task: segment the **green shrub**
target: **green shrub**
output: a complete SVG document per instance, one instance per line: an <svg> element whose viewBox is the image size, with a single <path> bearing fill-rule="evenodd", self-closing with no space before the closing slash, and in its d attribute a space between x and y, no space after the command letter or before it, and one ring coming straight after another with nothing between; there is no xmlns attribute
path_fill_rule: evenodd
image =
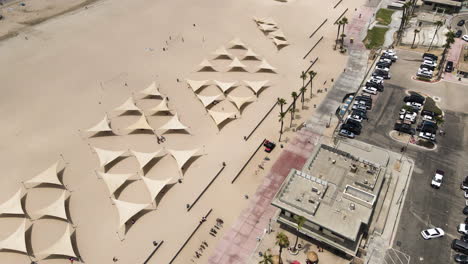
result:
<svg viewBox="0 0 468 264"><path fill-rule="evenodd" d="M366 38L364 40L365 45L367 49L373 49L380 48L383 44L385 39L385 35L388 30L388 28L383 28L375 27L370 30L368 30Z"/></svg>
<svg viewBox="0 0 468 264"><path fill-rule="evenodd" d="M438 107L437 106L434 100L430 97L426 97L425 103L423 109L424 110L430 111L435 113L438 116L442 116L442 110Z"/></svg>
<svg viewBox="0 0 468 264"><path fill-rule="evenodd" d="M382 8L378 10L376 15L376 19L378 22L378 24L387 25L389 25L390 24L392 19L391 16L393 15L394 11L389 9Z"/></svg>

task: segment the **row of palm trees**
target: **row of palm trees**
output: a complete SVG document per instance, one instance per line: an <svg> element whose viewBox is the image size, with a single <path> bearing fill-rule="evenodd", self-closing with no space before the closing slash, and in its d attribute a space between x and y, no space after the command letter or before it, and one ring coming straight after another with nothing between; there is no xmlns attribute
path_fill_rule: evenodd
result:
<svg viewBox="0 0 468 264"><path fill-rule="evenodd" d="M308 74L303 71L300 77L303 81L303 85L301 89L300 90L301 109L304 109L305 95L305 94L307 90L305 82L308 75L310 78L310 98L314 97L313 96L313 92L312 90L313 84L313 80L317 73L317 72L313 71L309 71ZM281 141L284 125L284 121L286 117L287 113L283 111L283 106L287 103L285 99L283 98L278 98L277 103L280 107L279 121L281 124L279 141ZM292 106L289 110L289 111L291 115L290 124L290 128L292 125L292 123L294 119L294 115L296 111L296 102L299 96L295 91L290 94L292 95L291 96L293 101Z"/></svg>
<svg viewBox="0 0 468 264"><path fill-rule="evenodd" d="M276 243L279 247L279 264L283 263L281 258L282 252L284 248L288 248L290 245L289 237L282 232L279 232L276 236ZM296 215L294 217L295 222L297 226L297 230L295 243L292 249L293 253L297 251L297 246L298 242L299 232L302 228L305 223L306 219L302 216ZM268 250L264 252L262 256L262 260L258 263L261 264L273 264L273 257L271 253L269 248Z"/></svg>
<svg viewBox="0 0 468 264"><path fill-rule="evenodd" d="M407 25L411 17L414 13L414 12L416 5L417 0L412 0L407 2L402 6L403 10L401 22L399 28L397 32L397 44L400 42L405 28ZM416 34L418 32L415 32L415 36Z"/></svg>
<svg viewBox="0 0 468 264"><path fill-rule="evenodd" d="M338 24L338 29L336 38L335 43L335 50L337 47L338 41L341 36L341 40L340 49L343 49L344 41L344 37L346 37L345 33L344 35L345 27L348 23L348 19L345 17L343 17L343 18L335 23L337 26ZM340 36L340 29L342 30Z"/></svg>
<svg viewBox="0 0 468 264"><path fill-rule="evenodd" d="M441 26L445 24L441 21L437 21L433 23L436 27L436 29L435 31L429 47L428 50L429 51L431 50L433 42L438 31ZM415 38L416 40L416 34L417 34L421 31L418 29L414 29L414 37L412 43L411 48L414 48Z"/></svg>

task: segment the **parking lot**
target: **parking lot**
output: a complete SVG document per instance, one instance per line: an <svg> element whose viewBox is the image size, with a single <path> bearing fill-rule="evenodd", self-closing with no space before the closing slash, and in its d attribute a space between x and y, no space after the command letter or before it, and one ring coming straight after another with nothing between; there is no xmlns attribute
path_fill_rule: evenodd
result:
<svg viewBox="0 0 468 264"><path fill-rule="evenodd" d="M458 97L467 92L467 88L454 83L442 82L435 84L430 84L416 81L411 78L421 61L421 54L416 54L412 52L398 52L399 60L391 67L392 79L385 81L385 90L374 99L373 108L368 114L369 121L363 121L363 128L359 140L398 152L404 144L393 140L389 135L398 116L399 110L408 89L423 92L439 99L441 108L445 111L445 122L443 126L446 136L437 136L437 148L433 151L410 145L404 155L412 158L415 162L415 168L407 192L395 238L393 248L409 256L410 263L453 263L453 252L450 247L452 239L460 237L456 229L458 224L464 222L465 216L461 213L466 201L459 186L464 176L468 174L468 168L466 150L468 146L468 115L459 112L463 109L468 112L464 97ZM426 241L420 235L421 230L433 227L441 227L446 233L445 237ZM445 171L444 180L440 189L434 189L429 186L436 169Z"/></svg>

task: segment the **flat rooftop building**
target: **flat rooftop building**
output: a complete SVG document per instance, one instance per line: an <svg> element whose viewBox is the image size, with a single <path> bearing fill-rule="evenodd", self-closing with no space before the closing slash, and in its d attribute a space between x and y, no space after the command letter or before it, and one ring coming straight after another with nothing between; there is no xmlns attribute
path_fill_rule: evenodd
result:
<svg viewBox="0 0 468 264"><path fill-rule="evenodd" d="M272 201L273 205L281 209L278 221L295 229L297 228L294 216L303 216L306 220L301 232L309 237L326 244L350 256L355 256L362 238L368 229L384 178L386 168L361 159L343 151L335 149L326 145L319 145L301 170L292 169Z"/></svg>

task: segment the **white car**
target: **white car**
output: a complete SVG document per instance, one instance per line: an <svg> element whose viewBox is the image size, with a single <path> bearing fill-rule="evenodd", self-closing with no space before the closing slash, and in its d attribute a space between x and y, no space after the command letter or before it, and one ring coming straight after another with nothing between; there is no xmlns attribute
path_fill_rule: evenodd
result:
<svg viewBox="0 0 468 264"><path fill-rule="evenodd" d="M395 50L391 49L386 49L388 50L384 50L383 53L385 53L395 56L393 55L397 55L396 54Z"/></svg>
<svg viewBox="0 0 468 264"><path fill-rule="evenodd" d="M465 199L468 199L468 190L465 190L464 195Z"/></svg>
<svg viewBox="0 0 468 264"><path fill-rule="evenodd" d="M357 115L350 115L349 118L350 119L354 120L358 122L362 122L363 118L361 116Z"/></svg>
<svg viewBox="0 0 468 264"><path fill-rule="evenodd" d="M374 76L372 77L366 81L369 82L376 83L378 84L382 84L384 83L383 78L383 77L378 76Z"/></svg>
<svg viewBox="0 0 468 264"><path fill-rule="evenodd" d="M431 183L431 187L438 188L440 188L444 176L444 172L441 170L436 170L436 172L432 179Z"/></svg>
<svg viewBox="0 0 468 264"><path fill-rule="evenodd" d="M377 65L375 68L375 69L383 71L388 72L390 69L386 67L382 67Z"/></svg>
<svg viewBox="0 0 468 264"><path fill-rule="evenodd" d="M433 61L429 60L424 60L422 64L423 65L431 66L432 67L436 67L437 65L437 63Z"/></svg>
<svg viewBox="0 0 468 264"><path fill-rule="evenodd" d="M459 224L458 229L457 229L459 233L467 235L465 234L468 234L468 225L464 224Z"/></svg>
<svg viewBox="0 0 468 264"><path fill-rule="evenodd" d="M373 87L364 87L362 90L362 91L367 93L376 95L377 93L377 89Z"/></svg>
<svg viewBox="0 0 468 264"><path fill-rule="evenodd" d="M417 113L415 113L407 112L406 114L402 115L400 115L400 119L406 121L410 121L408 122L415 123L416 121Z"/></svg>
<svg viewBox="0 0 468 264"><path fill-rule="evenodd" d="M468 35L463 35L462 38L464 41L468 41Z"/></svg>
<svg viewBox="0 0 468 264"><path fill-rule="evenodd" d="M421 231L421 234L424 239L427 240L435 238L443 237L445 234L445 232L440 228L430 228L432 229L428 229Z"/></svg>
<svg viewBox="0 0 468 264"><path fill-rule="evenodd" d="M420 132L419 135L419 137L425 139L433 141L435 140L435 136L437 135L427 132Z"/></svg>
<svg viewBox="0 0 468 264"><path fill-rule="evenodd" d="M391 63L393 62L389 59L385 58L382 58L378 61L381 62Z"/></svg>
<svg viewBox="0 0 468 264"><path fill-rule="evenodd" d="M434 121L434 117L429 115L423 115L422 117L424 121Z"/></svg>
<svg viewBox="0 0 468 264"><path fill-rule="evenodd" d="M419 110L422 108L422 104L415 102L407 102L406 105L411 106Z"/></svg>
<svg viewBox="0 0 468 264"><path fill-rule="evenodd" d="M417 74L424 74L433 75L433 72L434 71L430 70L423 68L419 68Z"/></svg>

